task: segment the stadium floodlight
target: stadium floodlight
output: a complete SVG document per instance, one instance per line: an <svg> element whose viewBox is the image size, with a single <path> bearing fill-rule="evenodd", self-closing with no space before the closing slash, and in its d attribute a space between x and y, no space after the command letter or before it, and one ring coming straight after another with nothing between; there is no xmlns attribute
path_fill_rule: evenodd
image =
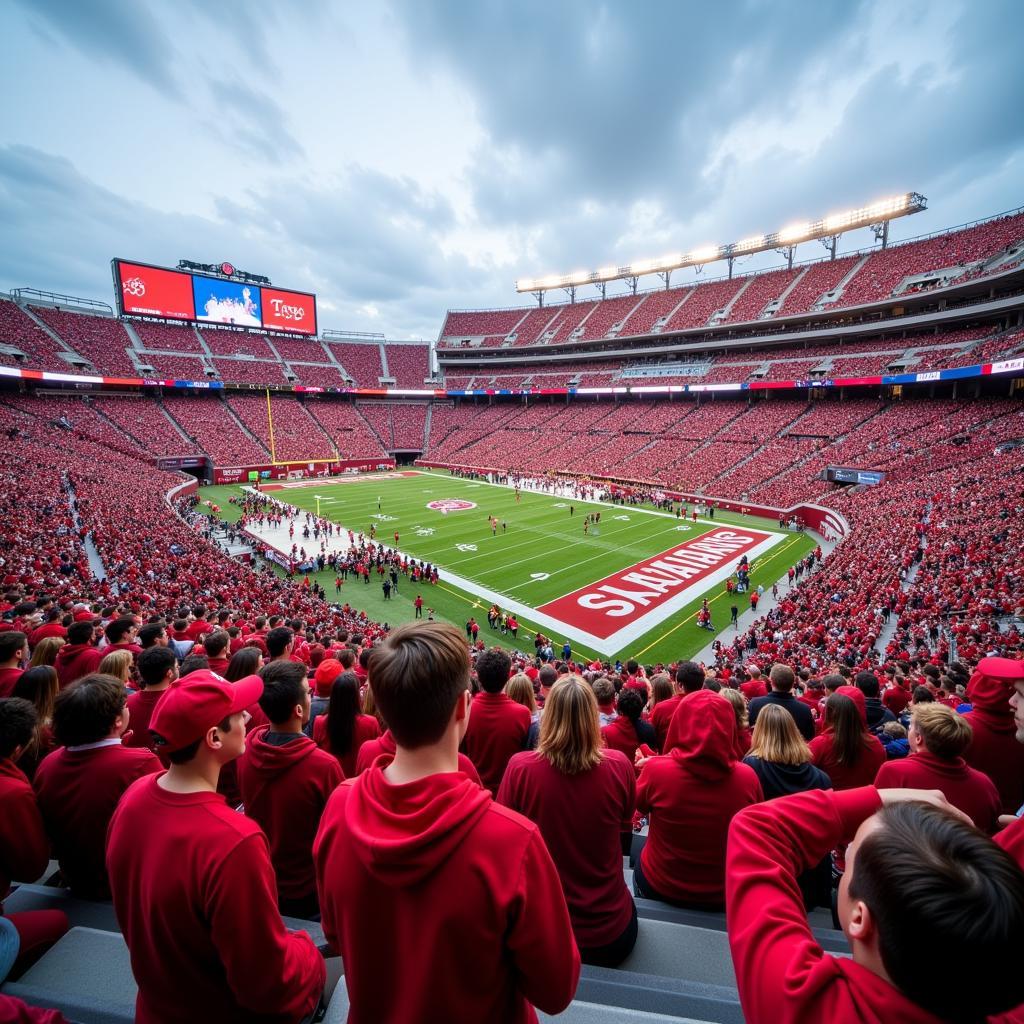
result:
<svg viewBox="0 0 1024 1024"><path fill-rule="evenodd" d="M689 266L702 266L718 260L728 260L731 274L733 260L738 256L784 248L791 250L800 243L817 239L833 239L844 231L887 224L889 220L923 211L927 208L927 197L915 192L884 198L862 207L836 213L818 220L794 222L774 233L752 236L735 243L717 246L705 245L685 252L673 253L660 258L637 260L616 268L608 266L596 271L518 279L516 283L517 292L536 292L540 298L544 291L575 286L589 282L602 284L614 280L632 281L641 276L657 273L662 274ZM875 233L885 244L886 235Z"/></svg>

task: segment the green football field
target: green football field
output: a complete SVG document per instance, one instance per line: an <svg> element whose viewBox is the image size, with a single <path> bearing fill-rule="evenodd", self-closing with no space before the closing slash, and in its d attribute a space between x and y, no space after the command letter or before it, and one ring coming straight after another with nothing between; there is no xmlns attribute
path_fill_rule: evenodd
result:
<svg viewBox="0 0 1024 1024"><path fill-rule="evenodd" d="M707 596L716 631L728 626L731 603L748 608L749 595L728 596L723 582L740 557L712 546L748 543L752 584L769 587L799 558L815 547L811 536L778 531L777 522L717 510L715 519L682 520L654 509L586 502L523 490L518 502L511 488L455 478L442 471L417 471L284 486L266 493L286 503L315 512L358 533L376 526L377 541L393 546L398 531L400 552L437 565L441 582L417 588L436 617L464 627L469 616L477 618L483 640L531 651L537 629L551 639L557 652L568 638L574 655L607 659L636 657L646 664L688 657L704 647L715 635L697 626L696 615ZM378 620L394 624L412 619L416 589L401 577L398 594L386 600L375 576L368 586L349 580L338 595L329 569L317 577L331 599L346 601ZM519 620L518 638L489 630L485 614L494 600ZM199 496L219 504L224 519L237 519L238 509L226 502L241 486L203 487ZM440 501L461 503L469 507L445 512L427 506ZM600 527L583 533L586 515L601 512ZM699 571L712 575L691 580L679 578ZM498 520L496 532L491 529L490 516ZM654 568L642 564L657 557Z"/></svg>

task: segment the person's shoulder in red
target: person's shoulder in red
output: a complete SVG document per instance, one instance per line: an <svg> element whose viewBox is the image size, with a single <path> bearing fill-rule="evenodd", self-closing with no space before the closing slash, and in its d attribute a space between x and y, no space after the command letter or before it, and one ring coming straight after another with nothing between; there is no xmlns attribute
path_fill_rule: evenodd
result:
<svg viewBox="0 0 1024 1024"><path fill-rule="evenodd" d="M0 671L0 698L5 698L13 695L16 684L23 674L24 670L20 668L2 668Z"/></svg>
<svg viewBox="0 0 1024 1024"><path fill-rule="evenodd" d="M651 723L654 728L661 748L663 749L670 723L683 695L677 692L670 697L656 704L651 715Z"/></svg>
<svg viewBox="0 0 1024 1024"><path fill-rule="evenodd" d="M0 900L5 896L12 881L32 882L45 871L49 856L49 842L33 789L26 776L9 757L1 757L0 762Z"/></svg>
<svg viewBox="0 0 1024 1024"><path fill-rule="evenodd" d="M205 634L214 632L214 627L209 623L203 619L196 619L186 629L184 638L191 639L198 642Z"/></svg>

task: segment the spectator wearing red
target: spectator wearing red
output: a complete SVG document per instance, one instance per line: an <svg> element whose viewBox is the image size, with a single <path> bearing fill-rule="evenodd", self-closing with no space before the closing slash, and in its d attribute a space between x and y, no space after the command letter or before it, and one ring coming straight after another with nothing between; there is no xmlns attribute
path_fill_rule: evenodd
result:
<svg viewBox="0 0 1024 1024"><path fill-rule="evenodd" d="M27 778L15 764L31 741L36 723L36 712L31 703L20 698L0 698L0 909L13 881L34 882L46 869L49 857L49 842L33 790ZM62 911L31 911L12 915L8 919L18 932L19 948L12 969L19 973L68 930L67 916Z"/></svg>
<svg viewBox="0 0 1024 1024"><path fill-rule="evenodd" d="M18 631L10 631L0 634L0 698L13 696L15 685L22 674L29 655L29 648L28 639L25 633Z"/></svg>
<svg viewBox="0 0 1024 1024"><path fill-rule="evenodd" d="M151 725L170 761L168 772L140 780L124 797L110 826L107 856L115 909L130 953L133 973L138 984L135 1020L141 1024L193 1024L197 1019L231 1023L299 1021L313 1013L322 995L326 966L308 933L287 931L276 908L277 893L267 840L256 822L228 808L217 792L219 769L245 751L245 708L257 702L264 685L255 675L230 684L212 673L196 673L175 683L157 707Z"/></svg>
<svg viewBox="0 0 1024 1024"><path fill-rule="evenodd" d="M901 715L911 700L911 693L906 687L904 678L900 675L893 675L889 685L885 688L881 699L886 708L897 718Z"/></svg>
<svg viewBox="0 0 1024 1024"><path fill-rule="evenodd" d="M745 682L741 683L739 688L748 702L748 703L756 698L766 696L768 691L761 673L760 668L756 665L751 664L744 667L749 678Z"/></svg>
<svg viewBox="0 0 1024 1024"><path fill-rule="evenodd" d="M172 650L165 646L153 646L143 651L138 660L138 670L141 689L128 697L127 708L130 716L131 728L123 739L124 746L146 748L160 755L149 729L153 713L166 692L179 675L177 660Z"/></svg>
<svg viewBox="0 0 1024 1024"><path fill-rule="evenodd" d="M598 707L591 687L578 676L565 676L554 685L546 705L537 750L515 754L508 764L497 801L523 814L537 824L560 875L574 933L583 962L606 967L617 967L631 953L637 938L637 913L622 873L622 835L631 836L635 799L635 774L631 760L615 750L602 749ZM626 689L626 693L642 701L642 695Z"/></svg>
<svg viewBox="0 0 1024 1024"><path fill-rule="evenodd" d="M1019 950L1024 947L1024 874L1008 855L972 827L935 792L865 788L843 791L810 791L741 810L731 824L726 862L729 937L743 1014L749 1021L858 1021L867 1024L933 1024L954 1020L980 1020L1024 1002L1024 975L1019 969ZM847 842L847 868L839 885L838 916L853 952L849 959L825 953L810 929L797 876ZM933 960L938 948L958 970L937 974Z"/></svg>
<svg viewBox="0 0 1024 1024"><path fill-rule="evenodd" d="M576 989L580 962L559 877L536 824L495 802L458 770L458 748L471 717L470 674L466 640L453 625L419 621L399 627L376 649L370 664L370 688L398 744L393 760L379 759L358 778L344 782L330 799L316 843L315 857L325 935L344 960L350 1024L384 1021L515 1022L536 1022L533 1006L555 1015L568 1006Z"/></svg>
<svg viewBox="0 0 1024 1024"><path fill-rule="evenodd" d="M375 716L360 713L359 682L354 672L343 671L334 679L327 713L320 716L315 724L313 739L320 748L337 759L346 778L352 777L357 774L357 762L360 750L365 743L377 739L380 735L380 728Z"/></svg>
<svg viewBox="0 0 1024 1024"><path fill-rule="evenodd" d="M204 635L201 640L201 645L207 656L209 670L214 672L224 677L230 664L228 653L230 638L226 631L220 630L215 630Z"/></svg>
<svg viewBox="0 0 1024 1024"><path fill-rule="evenodd" d="M389 729L385 730L379 737L365 741L360 748L356 760L356 775L360 775L375 763L383 756L393 759L397 750L396 742ZM477 785L482 787L483 783L475 766L468 756L459 752L457 761L458 771L466 775Z"/></svg>
<svg viewBox="0 0 1024 1024"><path fill-rule="evenodd" d="M657 749L657 738L653 726L643 721L642 717L645 704L644 695L634 687L625 687L619 692L616 702L617 716L607 725L601 727L601 737L606 747L621 752L632 765L641 746L646 746L648 751Z"/></svg>
<svg viewBox="0 0 1024 1024"><path fill-rule="evenodd" d="M53 723L56 739L62 746L39 763L34 782L40 809L64 880L76 896L88 899L110 899L110 890L105 863L105 843L109 822L122 795L139 777L161 771L160 761L150 750L126 748L121 740L130 723L124 686L111 676L91 674L80 679L59 694L55 702Z"/></svg>
<svg viewBox="0 0 1024 1024"><path fill-rule="evenodd" d="M810 708L800 702L793 693L795 674L789 666L781 663L777 663L772 666L769 676L771 684L771 692L764 696L755 698L749 702L749 719L752 727L756 726L757 716L761 708L769 704L776 704L783 707L792 715L801 734L808 741L812 740L815 734L814 721Z"/></svg>
<svg viewBox="0 0 1024 1024"><path fill-rule="evenodd" d="M478 656L475 669L482 690L473 698L473 712L465 730L463 750L476 767L486 788L496 795L507 764L512 755L524 749L531 724L531 715L527 709L509 698L504 689L510 677L511 659L506 652L498 648L491 648Z"/></svg>
<svg viewBox="0 0 1024 1024"><path fill-rule="evenodd" d="M340 662L336 657L330 656L321 659L313 674L314 692L311 702L310 718L306 728L306 732L312 739L316 721L319 717L326 714L329 706L331 689L335 680L344 670ZM347 771L345 777L350 777Z"/></svg>
<svg viewBox="0 0 1024 1024"><path fill-rule="evenodd" d="M202 642L204 636L214 631L215 627L206 619L207 614L206 609L202 606L195 606L192 610L193 621L188 624L186 631L188 638L193 640L197 644Z"/></svg>
<svg viewBox="0 0 1024 1024"><path fill-rule="evenodd" d="M283 915L304 918L314 917L319 911L311 850L323 810L331 793L344 778L339 761L323 751L302 731L309 715L310 698L305 666L289 661L276 661L265 666L260 673L264 686L259 702L271 725L255 729L248 738L246 750L238 760L237 779L246 815L260 825L270 845L271 861L276 874L279 909Z"/></svg>
<svg viewBox="0 0 1024 1024"><path fill-rule="evenodd" d="M813 764L827 774L835 790L855 788L872 784L880 767L886 762L885 749L880 740L868 731L864 715L864 697L856 687L842 686L826 701L823 732L810 741Z"/></svg>
<svg viewBox="0 0 1024 1024"><path fill-rule="evenodd" d="M695 662L687 661L679 664L675 671L674 695L668 699L657 704L651 716L651 724L654 728L656 737L655 748L664 752L666 739L671 721L679 704L687 694L696 692L702 688L705 678L704 669Z"/></svg>
<svg viewBox="0 0 1024 1024"><path fill-rule="evenodd" d="M972 728L973 739L964 756L969 765L985 773L995 784L1000 794L1003 814L1014 814L1024 803L1024 747L1015 741L1016 728L1013 711L1009 702L1017 682L1024 679L1024 661L987 656L979 661L968 685L967 696L973 707L964 716Z"/></svg>
<svg viewBox="0 0 1024 1024"><path fill-rule="evenodd" d="M32 630L28 637L30 646L33 650L44 638L53 637L65 639L67 631L62 622L63 614L59 608L52 607L45 612L43 623Z"/></svg>
<svg viewBox="0 0 1024 1024"><path fill-rule="evenodd" d="M736 761L736 717L730 702L708 689L685 696L672 719L663 754L645 761L637 785L637 806L640 813L651 816L648 839L634 865L634 891L638 896L703 908L720 908L724 902L724 868L726 836L730 819L740 809L763 798L761 786L753 769Z"/></svg>
<svg viewBox="0 0 1024 1024"><path fill-rule="evenodd" d="M1009 852L1023 869L1024 867L1024 816L1004 815L999 819L1002 830L995 837L997 843ZM1018 744L1024 745L1024 678L1014 681L1014 689L1010 699L1010 704L1014 713L1015 737Z"/></svg>
<svg viewBox="0 0 1024 1024"><path fill-rule="evenodd" d="M912 714L908 736L911 752L910 757L886 762L878 771L875 782L876 788L940 789L947 801L967 815L979 829L989 834L997 832L1000 809L1000 799L994 783L984 774L968 766L962 756L972 739L971 727L963 717L944 705L933 703L919 705Z"/></svg>
<svg viewBox="0 0 1024 1024"><path fill-rule="evenodd" d="M41 664L27 669L16 682L13 696L28 700L35 709L37 717L33 736L18 758L18 766L29 779L33 779L39 764L56 746L52 728L53 712L56 697L59 692L59 682L54 666Z"/></svg>
<svg viewBox="0 0 1024 1024"><path fill-rule="evenodd" d="M68 627L67 642L58 652L54 665L57 670L62 690L69 686L72 682L97 670L104 654L95 645L95 641L98 637L98 623L91 617L86 621L76 621Z"/></svg>
<svg viewBox="0 0 1024 1024"><path fill-rule="evenodd" d="M268 663L277 660L291 660L295 644L295 634L291 628L281 625L272 629L267 633L265 642L266 646Z"/></svg>
<svg viewBox="0 0 1024 1024"><path fill-rule="evenodd" d="M134 618L130 616L121 616L108 623L104 631L107 642L101 651L104 657L113 652L120 650L126 650L131 653L134 661L142 651L142 647L135 641L138 627Z"/></svg>

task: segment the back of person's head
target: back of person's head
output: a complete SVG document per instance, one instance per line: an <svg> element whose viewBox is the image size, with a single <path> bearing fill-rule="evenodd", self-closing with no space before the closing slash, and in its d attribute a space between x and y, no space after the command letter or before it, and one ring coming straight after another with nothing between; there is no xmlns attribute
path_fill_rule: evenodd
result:
<svg viewBox="0 0 1024 1024"><path fill-rule="evenodd" d="M336 652L336 657L346 671L353 669L356 663L356 654L354 650L346 647Z"/></svg>
<svg viewBox="0 0 1024 1024"><path fill-rule="evenodd" d="M27 644L27 637L24 632L16 631L0 632L0 663L5 663L21 655Z"/></svg>
<svg viewBox="0 0 1024 1024"><path fill-rule="evenodd" d="M511 677L505 687L505 692L511 700L526 707L532 714L536 712L537 708L533 685L529 677L520 672Z"/></svg>
<svg viewBox="0 0 1024 1024"><path fill-rule="evenodd" d="M757 680L761 678L761 670L756 664L746 665L746 671L751 680Z"/></svg>
<svg viewBox="0 0 1024 1024"><path fill-rule="evenodd" d="M846 679L841 673L829 673L821 681L827 693L831 694L835 693L838 688L846 684Z"/></svg>
<svg viewBox="0 0 1024 1024"><path fill-rule="evenodd" d="M888 804L877 813L878 826L857 845L846 875L849 898L865 902L877 930L879 956L892 983L911 1000L944 1021L975 1022L1024 1002L1024 973L1020 969L1020 952L1024 947L1024 873L1010 856L974 827L933 805L913 801ZM946 980L935 972L934 951L940 948L958 970Z"/></svg>
<svg viewBox="0 0 1024 1024"><path fill-rule="evenodd" d="M52 716L53 704L59 689L59 677L53 665L39 665L27 669L16 681L13 692L13 696L29 700L35 707L42 721L46 721Z"/></svg>
<svg viewBox="0 0 1024 1024"><path fill-rule="evenodd" d="M92 621L75 621L67 629L67 638L69 643L77 645L82 644L89 644L93 637L94 629L94 625Z"/></svg>
<svg viewBox="0 0 1024 1024"><path fill-rule="evenodd" d="M749 754L771 763L798 766L811 760L810 748L801 735L791 714L785 708L775 704L768 704L760 709L753 731L751 748Z"/></svg>
<svg viewBox="0 0 1024 1024"><path fill-rule="evenodd" d="M118 644L124 641L127 635L136 625L134 619L130 616L122 616L108 623L105 629L105 635L110 644Z"/></svg>
<svg viewBox="0 0 1024 1024"><path fill-rule="evenodd" d="M260 650L256 647L243 647L231 657L223 678L233 682L251 675L258 673L262 658Z"/></svg>
<svg viewBox="0 0 1024 1024"><path fill-rule="evenodd" d="M939 667L930 663L926 663L921 669L922 674L928 677L933 682L937 683L941 675Z"/></svg>
<svg viewBox="0 0 1024 1024"><path fill-rule="evenodd" d="M616 709L619 715L635 722L641 718L646 703L644 695L640 690L632 686L625 686L620 691L616 700Z"/></svg>
<svg viewBox="0 0 1024 1024"><path fill-rule="evenodd" d="M353 671L343 671L335 678L331 689L327 713L327 730L331 752L337 757L342 757L350 751L354 734L355 721L360 712L360 687L358 678Z"/></svg>
<svg viewBox="0 0 1024 1024"><path fill-rule="evenodd" d="M709 678L711 677L705 679L702 688L717 693L721 693L722 689L721 683L715 678Z"/></svg>
<svg viewBox="0 0 1024 1024"><path fill-rule="evenodd" d="M653 675L649 680L652 704L656 705L662 701L669 698L673 695L673 689L672 680L667 672L662 671Z"/></svg>
<svg viewBox="0 0 1024 1024"><path fill-rule="evenodd" d="M162 622L156 622L154 623L149 623L141 627L137 635L139 645L145 650L155 646L162 635L166 634L166 625Z"/></svg>
<svg viewBox="0 0 1024 1024"><path fill-rule="evenodd" d="M538 677L540 684L543 689L550 689L558 678L558 674L555 668L549 664L545 664L540 668Z"/></svg>
<svg viewBox="0 0 1024 1024"><path fill-rule="evenodd" d="M749 720L746 700L740 691L728 686L721 689L721 695L732 704L736 714L737 730L741 731L749 727Z"/></svg>
<svg viewBox="0 0 1024 1024"><path fill-rule="evenodd" d="M146 649L139 655L137 665L140 681L143 688L158 685L162 682L170 671L173 679L176 675L177 658L169 647L154 646Z"/></svg>
<svg viewBox="0 0 1024 1024"><path fill-rule="evenodd" d="M45 637L36 644L30 662L31 667L42 666L50 666L54 664L59 651L66 643L65 639L58 637Z"/></svg>
<svg viewBox="0 0 1024 1024"><path fill-rule="evenodd" d="M626 670L629 675L636 675L640 665L636 659L628 659L625 666Z"/></svg>
<svg viewBox="0 0 1024 1024"><path fill-rule="evenodd" d="M782 693L790 693L795 683L795 674L790 666L780 663L775 663L770 670L770 681L774 691Z"/></svg>
<svg viewBox="0 0 1024 1024"><path fill-rule="evenodd" d="M130 650L124 649L119 649L106 654L100 662L97 671L102 674L109 675L119 679L123 683L127 682L130 677L133 664L133 656Z"/></svg>
<svg viewBox="0 0 1024 1024"><path fill-rule="evenodd" d="M215 630L214 632L206 634L202 640L202 646L208 658L217 658L222 657L230 642L230 638L227 632L222 630Z"/></svg>
<svg viewBox="0 0 1024 1024"><path fill-rule="evenodd" d="M306 668L303 664L286 660L269 663L262 668L259 673L264 685L259 701L260 706L273 725L285 724L293 720L295 708L307 704L309 697Z"/></svg>
<svg viewBox="0 0 1024 1024"><path fill-rule="evenodd" d="M911 699L911 703L915 705L934 702L935 700L934 696L930 689L924 685L916 685L913 690Z"/></svg>
<svg viewBox="0 0 1024 1024"><path fill-rule="evenodd" d="M676 681L683 693L691 693L700 690L703 686L705 679L704 669L698 664L692 661L683 661L676 668Z"/></svg>
<svg viewBox="0 0 1024 1024"><path fill-rule="evenodd" d="M191 653L182 660L180 668L180 676L183 678L194 672L208 670L209 666L209 660L204 653Z"/></svg>
<svg viewBox="0 0 1024 1024"><path fill-rule="evenodd" d="M53 725L54 732L60 745L72 747L98 742L110 736L118 718L123 713L127 698L123 683L116 678L98 673L92 673L79 679L58 694L54 704Z"/></svg>
<svg viewBox="0 0 1024 1024"><path fill-rule="evenodd" d="M27 746L33 740L37 719L36 707L28 700L18 697L0 698L0 758L11 758L16 749Z"/></svg>
<svg viewBox="0 0 1024 1024"><path fill-rule="evenodd" d="M832 753L839 765L848 766L858 763L871 739L860 711L853 699L841 693L836 693L829 696L826 702L824 724L826 729L832 732Z"/></svg>
<svg viewBox="0 0 1024 1024"><path fill-rule="evenodd" d="M907 737L907 731L899 721L891 721L886 723L882 728L882 732L888 737L894 739L902 739Z"/></svg>
<svg viewBox="0 0 1024 1024"><path fill-rule="evenodd" d="M947 706L936 702L922 704L913 710L911 718L911 726L921 737L927 750L937 757L946 760L952 760L961 756L970 744L973 736L972 727L966 719Z"/></svg>
<svg viewBox="0 0 1024 1024"><path fill-rule="evenodd" d="M270 630L265 637L265 643L270 657L275 658L281 657L285 652L293 641L294 635L293 631L289 627L283 626L278 626Z"/></svg>
<svg viewBox="0 0 1024 1024"><path fill-rule="evenodd" d="M613 682L605 676L600 676L594 680L592 686L595 696L599 704L607 704L615 699L615 687Z"/></svg>
<svg viewBox="0 0 1024 1024"><path fill-rule="evenodd" d="M603 758L603 743L600 729L598 705L592 689L580 676L566 674L553 685L545 703L537 751L563 774L575 775L595 767Z"/></svg>
<svg viewBox="0 0 1024 1024"><path fill-rule="evenodd" d="M879 697L880 687L879 680L873 672L863 671L857 673L854 679L854 685L864 693L865 698L872 699Z"/></svg>
<svg viewBox="0 0 1024 1024"><path fill-rule="evenodd" d="M496 694L502 692L510 677L511 665L511 658L504 650L496 647L484 651L477 657L475 667L478 680L483 691L490 694Z"/></svg>
<svg viewBox="0 0 1024 1024"><path fill-rule="evenodd" d="M373 652L369 665L369 684L377 706L398 745L411 750L439 742L447 729L458 702L469 688L470 674L468 646L463 634L451 624L428 620L404 624L393 630Z"/></svg>

